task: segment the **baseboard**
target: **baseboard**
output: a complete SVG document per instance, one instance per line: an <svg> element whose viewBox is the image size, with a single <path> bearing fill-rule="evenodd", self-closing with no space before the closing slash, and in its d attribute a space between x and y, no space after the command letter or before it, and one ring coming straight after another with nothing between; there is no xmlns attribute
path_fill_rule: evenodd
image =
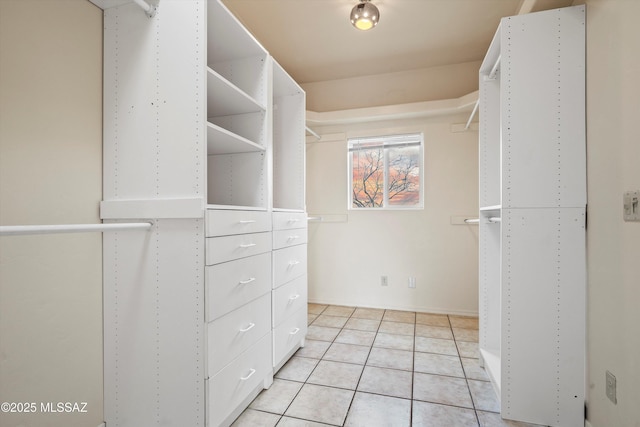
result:
<svg viewBox="0 0 640 427"><path fill-rule="evenodd" d="M429 307L418 307L396 306L389 306L383 307L365 304L355 303L351 302L309 299L308 302L311 303L323 305L334 305L366 308L379 309L384 309L404 311L409 311L434 314L444 314L464 316L478 317L478 311L470 310L456 310L439 308Z"/></svg>

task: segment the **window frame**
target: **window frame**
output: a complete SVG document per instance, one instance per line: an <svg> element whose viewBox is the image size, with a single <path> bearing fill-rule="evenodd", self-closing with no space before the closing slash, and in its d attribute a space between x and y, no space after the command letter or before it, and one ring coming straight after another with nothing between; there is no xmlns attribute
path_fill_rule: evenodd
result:
<svg viewBox="0 0 640 427"><path fill-rule="evenodd" d="M347 138L347 149L348 165L347 169L348 179L348 193L347 198L348 210L357 211L378 211L401 210L407 211L424 210L424 136L423 132L406 132L404 133L396 133L385 135L380 135L361 137L351 137ZM356 144L371 143L380 143L383 151L383 171L384 177L383 206L379 207L360 207L354 206L353 199L353 163L354 141ZM389 151L394 147L410 146L416 144L419 148L418 162L419 174L419 202L414 205L389 205L388 194L389 162ZM411 139L416 139L419 141L406 141ZM392 141L400 139L405 141ZM376 147L373 144L371 148Z"/></svg>

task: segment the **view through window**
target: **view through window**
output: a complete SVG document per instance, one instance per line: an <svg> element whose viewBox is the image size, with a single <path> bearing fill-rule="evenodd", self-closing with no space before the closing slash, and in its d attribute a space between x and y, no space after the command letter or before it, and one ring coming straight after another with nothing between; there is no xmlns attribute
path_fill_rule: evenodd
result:
<svg viewBox="0 0 640 427"><path fill-rule="evenodd" d="M394 208L398 209L423 208L422 188L423 138L422 134L408 134L379 137L353 138L348 140L350 188L349 207L353 209L371 208L376 209Z"/></svg>

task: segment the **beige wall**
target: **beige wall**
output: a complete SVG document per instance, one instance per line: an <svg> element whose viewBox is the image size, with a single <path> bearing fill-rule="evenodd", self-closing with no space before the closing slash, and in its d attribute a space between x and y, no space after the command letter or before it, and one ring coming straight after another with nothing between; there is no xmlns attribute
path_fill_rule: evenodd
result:
<svg viewBox="0 0 640 427"><path fill-rule="evenodd" d="M99 223L98 206L102 191L102 12L86 0L0 0L0 225L83 223ZM4 427L81 427L97 427L102 421L102 281L101 238L99 234L52 235L0 237L0 402L35 402L38 414L0 413L0 424ZM40 402L87 402L87 413L41 414Z"/></svg>
<svg viewBox="0 0 640 427"><path fill-rule="evenodd" d="M640 427L640 268L640 223L623 222L622 194L628 190L640 190L640 135L638 128L640 109L640 28L640 2L636 0L587 0L587 69L588 227L587 232L588 272L588 419L593 427ZM605 394L605 373L608 369L617 377L618 399L617 406L609 401Z"/></svg>
<svg viewBox="0 0 640 427"><path fill-rule="evenodd" d="M353 78L303 84L301 85L307 94L307 110L321 112L409 103L457 98L478 90L478 70L482 61L477 61L445 66L377 75L365 75Z"/></svg>
<svg viewBox="0 0 640 427"><path fill-rule="evenodd" d="M325 137L319 142L307 139L307 208L310 214L322 216L326 221L309 223L309 299L314 302L449 313L478 314L478 226L450 224L450 216L477 216L478 190L477 131L451 133L451 123L466 123L468 115L316 128ZM415 211L347 211L348 182L346 137L408 132L424 132L425 209ZM416 289L408 288L408 276L416 277ZM382 275L388 276L389 285L383 288L379 282Z"/></svg>

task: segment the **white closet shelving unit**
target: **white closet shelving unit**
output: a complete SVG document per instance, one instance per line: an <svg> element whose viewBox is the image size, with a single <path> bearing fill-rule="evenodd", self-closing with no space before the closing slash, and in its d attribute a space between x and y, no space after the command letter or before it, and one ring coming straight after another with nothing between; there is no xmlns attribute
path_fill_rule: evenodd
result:
<svg viewBox="0 0 640 427"><path fill-rule="evenodd" d="M577 6L503 19L480 69L480 222L480 346L481 358L501 401L501 413L504 418L551 426L582 426L584 422L585 378L585 218L586 196L585 97L585 7Z"/></svg>
<svg viewBox="0 0 640 427"><path fill-rule="evenodd" d="M299 140L305 140L305 94L280 65L273 61L273 232L273 289L272 293L273 311L272 323L274 344L273 349L274 369L279 369L297 349L303 344L307 329L307 217L305 210L305 144L300 144Z"/></svg>
<svg viewBox="0 0 640 427"><path fill-rule="evenodd" d="M106 424L111 427L154 425L207 427L228 426L261 390L272 383L274 373L304 342L306 327L306 218L304 203L305 94L219 0L160 0L151 18L138 5L122 0L96 2L104 9L104 196L100 212L105 223L152 220L151 233L114 233L104 236L104 407Z"/></svg>

